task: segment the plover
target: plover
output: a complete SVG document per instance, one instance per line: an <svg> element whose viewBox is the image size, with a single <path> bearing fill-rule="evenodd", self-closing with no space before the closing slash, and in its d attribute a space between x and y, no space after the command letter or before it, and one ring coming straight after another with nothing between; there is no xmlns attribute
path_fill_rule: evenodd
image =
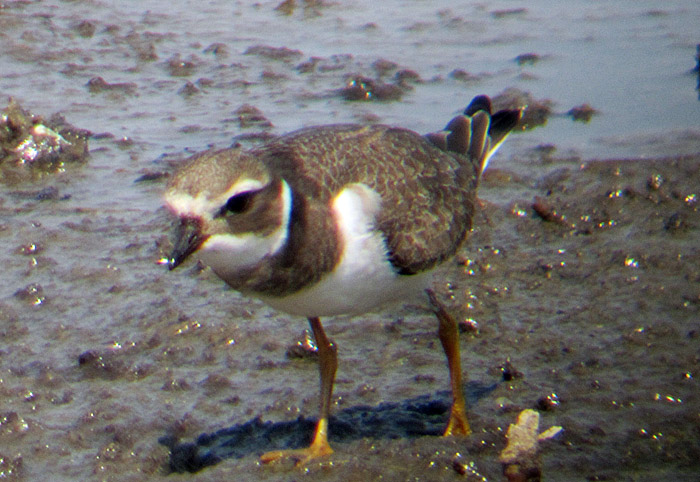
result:
<svg viewBox="0 0 700 482"><path fill-rule="evenodd" d="M490 98L479 96L441 131L423 136L407 129L378 125L340 124L303 128L248 150L237 147L198 153L174 174L166 189L165 204L179 219L174 247L168 262L172 270L193 254L236 291L262 300L279 311L308 318L317 345L320 370L320 414L311 446L303 449L270 452L261 456L263 463L289 457L301 464L333 452L327 439L329 410L337 364L337 346L327 338L319 318L344 314L361 315L402 300L414 302L427 295L439 320L438 334L448 360L453 400L445 435L470 434L462 388L457 325L428 288L431 273L442 263L452 258L471 228L480 176L495 151L518 122L520 110L503 110L492 115Z"/></svg>

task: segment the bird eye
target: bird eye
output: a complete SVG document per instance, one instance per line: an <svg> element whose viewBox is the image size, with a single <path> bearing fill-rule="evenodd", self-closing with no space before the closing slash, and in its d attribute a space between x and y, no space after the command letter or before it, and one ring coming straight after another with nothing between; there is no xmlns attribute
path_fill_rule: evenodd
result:
<svg viewBox="0 0 700 482"><path fill-rule="evenodd" d="M242 192L230 197L227 201L225 205L222 209L222 214L225 214L227 212L238 214L245 212L251 205L251 201L254 195L254 192L247 191L249 192Z"/></svg>

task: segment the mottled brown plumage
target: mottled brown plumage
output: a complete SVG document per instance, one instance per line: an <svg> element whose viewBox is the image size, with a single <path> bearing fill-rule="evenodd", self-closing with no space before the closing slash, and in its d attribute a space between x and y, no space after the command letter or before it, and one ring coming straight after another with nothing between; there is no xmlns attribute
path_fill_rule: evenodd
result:
<svg viewBox="0 0 700 482"><path fill-rule="evenodd" d="M489 158L517 123L519 111L501 111L492 116L490 100L485 96L476 97L462 115L454 118L443 131L422 136L410 130L386 126L334 125L311 127L287 134L248 151L238 148L209 151L196 156L174 175L166 190L166 203L179 218L178 237L169 263L172 270L194 252L234 289L257 297L280 310L307 317L318 345L321 388L320 416L311 446L305 449L267 453L261 457L263 463L291 456L301 463L333 453L327 441L328 416L337 363L336 346L326 337L319 317L343 314L362 314L392 302L419 295L426 287L428 276L420 276L453 256L471 229L478 180ZM465 435L470 432L462 389L457 325L433 294L428 294L439 321L438 335L448 360L454 402L444 435Z"/></svg>
<svg viewBox="0 0 700 482"><path fill-rule="evenodd" d="M196 194L202 176L210 176L209 171L222 173L206 186L212 192L225 191L237 177L256 175L271 182L262 194L274 189L274 179L286 179L293 192L293 207L289 241L282 251L252 269L241 270L235 278L225 277L226 282L237 290L275 296L290 294L316 281L334 268L340 249L330 209L330 201L349 183L363 183L381 195L382 208L376 221L377 227L385 236L391 262L400 274L411 275L432 268L454 254L471 227L475 197L482 159L440 149L413 131L385 126L329 125L299 130L249 151L234 148L207 152L197 157L174 178L169 188ZM272 225L264 212L253 211L246 216L236 218L236 226L228 228L233 232L266 229ZM303 248L314 245L313 251Z"/></svg>
<svg viewBox="0 0 700 482"><path fill-rule="evenodd" d="M471 226L476 189L481 167L480 160L438 149L423 137L409 130L382 126L331 125L320 128L307 128L282 137L250 152L273 172L287 180L294 192L325 205L348 183L363 183L380 194L382 201L382 209L378 216L377 226L385 235L392 262L401 273L412 274L431 268L455 253Z"/></svg>

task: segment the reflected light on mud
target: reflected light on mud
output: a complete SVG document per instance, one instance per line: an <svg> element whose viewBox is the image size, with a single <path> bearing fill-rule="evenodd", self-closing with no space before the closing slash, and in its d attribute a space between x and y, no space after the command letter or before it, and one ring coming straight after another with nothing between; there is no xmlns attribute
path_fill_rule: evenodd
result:
<svg viewBox="0 0 700 482"><path fill-rule="evenodd" d="M194 322L190 322L186 323L175 331L175 335L180 335L199 328L202 326L200 322L196 321L192 321Z"/></svg>
<svg viewBox="0 0 700 482"><path fill-rule="evenodd" d="M674 404L682 404L683 400L679 398L675 397L671 395L661 395L660 393L656 393L654 397L655 402L656 401L663 401Z"/></svg>
<svg viewBox="0 0 700 482"><path fill-rule="evenodd" d="M479 473L477 466L473 460L465 461L460 453L456 453L456 454L453 460L453 470L460 475L467 477L468 480L476 482L487 482L487 478Z"/></svg>
<svg viewBox="0 0 700 482"><path fill-rule="evenodd" d="M464 330L467 331L475 333L479 331L479 323L475 320L472 318L465 318L463 321Z"/></svg>
<svg viewBox="0 0 700 482"><path fill-rule="evenodd" d="M522 218L527 217L528 214L527 211L518 206L514 206L511 211L511 213L518 217Z"/></svg>
<svg viewBox="0 0 700 482"><path fill-rule="evenodd" d="M122 349L131 347L132 348L136 346L136 343L132 341L124 342L119 342L115 340L108 345L108 349L115 350L122 350Z"/></svg>
<svg viewBox="0 0 700 482"><path fill-rule="evenodd" d="M472 259L468 258L463 258L460 262L464 268L464 273L468 276L474 276L477 274L476 271L476 261Z"/></svg>
<svg viewBox="0 0 700 482"><path fill-rule="evenodd" d="M635 259L631 257L627 257L624 262L626 267L638 268L638 261Z"/></svg>

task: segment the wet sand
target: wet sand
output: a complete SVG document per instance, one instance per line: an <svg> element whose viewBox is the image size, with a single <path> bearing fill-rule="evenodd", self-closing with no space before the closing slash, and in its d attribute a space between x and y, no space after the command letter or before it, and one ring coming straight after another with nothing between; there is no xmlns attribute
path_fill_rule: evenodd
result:
<svg viewBox="0 0 700 482"><path fill-rule="evenodd" d="M167 253L172 218L160 206L164 177L187 153L240 140L247 143L306 125L344 121L391 123L425 132L438 128L475 93L497 94L510 85L542 97L558 58L544 55L524 73L507 49L525 53L516 34L491 48L507 32L527 30L536 12L470 7L469 16L452 10L401 12L398 30L338 6L299 7L286 16L267 3L254 7L239 6L217 17L215 5L196 13L126 10L118 16L107 7L89 2L52 4L17 2L0 9L0 39L3 43L1 94L44 116L59 110L75 127L92 130L88 163L59 171L0 183L0 475L15 480L155 480L369 480L482 480L503 480L498 455L505 445L505 432L523 408L537 408L544 428L560 424L564 433L542 445L542 476L547 480L696 480L700 469L700 244L700 154L696 125L680 124L599 138L586 129L611 122L612 111L586 95L557 97L547 126L512 136L488 169L479 192L481 206L472 235L455 260L434 278L435 291L463 323L461 346L473 436L466 438L439 438L449 381L434 318L420 301L359 319L339 318L323 323L339 347L339 367L334 399L336 454L305 469L259 466L256 455L280 444L300 444L317 412L318 370L314 359L290 357L287 350L303 337L306 321L283 315L228 290L211 272L192 263L173 273L155 262ZM357 75L400 88L400 100L351 101L344 90ZM225 38L231 15L288 34L286 43L243 30ZM685 13L669 6L669 11L634 15L635 23L673 25ZM556 114L586 103L599 111L586 125ZM582 138L593 147L621 154L619 159L576 152ZM467 52L478 68L454 55L464 47L452 38L473 31ZM625 16L609 10L583 24L596 26ZM313 38L336 30L340 37L314 51ZM387 49L342 56L355 44L367 48L387 44ZM460 464L475 463L471 475L460 475L453 464L458 453ZM693 96L694 81L683 72L672 81L687 84ZM677 30L673 48L681 52L688 42ZM171 470L198 469L213 458L224 459L193 474ZM239 445L225 446L232 434L248 433ZM200 437L227 429L227 437ZM396 38L414 40L399 49ZM308 25L309 41L298 31ZM528 72L545 79L522 78Z"/></svg>

